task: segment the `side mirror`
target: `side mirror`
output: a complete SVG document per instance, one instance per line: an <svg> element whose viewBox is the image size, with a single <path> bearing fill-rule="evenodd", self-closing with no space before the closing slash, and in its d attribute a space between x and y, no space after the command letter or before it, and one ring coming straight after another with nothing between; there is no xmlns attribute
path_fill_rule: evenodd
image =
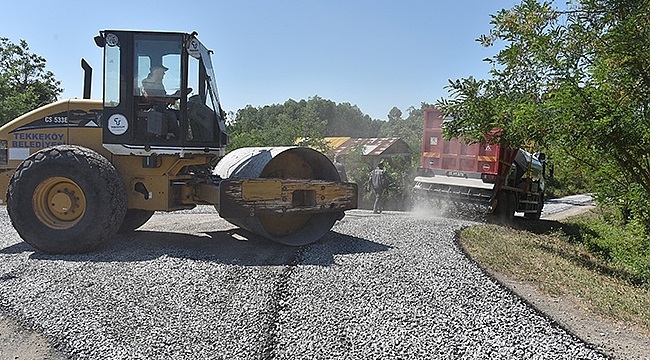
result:
<svg viewBox="0 0 650 360"><path fill-rule="evenodd" d="M97 46L103 48L105 45L105 40L103 36L99 35L98 35L94 37L94 40Z"/></svg>

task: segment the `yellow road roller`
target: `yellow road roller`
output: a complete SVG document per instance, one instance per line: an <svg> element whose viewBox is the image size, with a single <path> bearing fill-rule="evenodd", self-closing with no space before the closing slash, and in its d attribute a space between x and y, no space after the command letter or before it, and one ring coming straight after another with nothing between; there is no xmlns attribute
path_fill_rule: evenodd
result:
<svg viewBox="0 0 650 360"><path fill-rule="evenodd" d="M95 43L103 49L103 100L90 100L91 67L82 59L85 81L83 98L63 100L38 108L11 121L0 128L0 193L7 195L0 200L7 208L12 224L25 242L46 253L58 254L81 253L94 250L118 233L131 232L146 223L156 211L172 211L190 209L198 205L213 205L224 219L251 232L286 245L299 246L314 242L327 233L346 210L356 208L358 190L355 184L341 181L335 167L325 155L313 149L302 147L242 148L225 153L228 137L225 127L225 114L220 105L210 52L198 39L197 33L103 30L95 38Z"/></svg>

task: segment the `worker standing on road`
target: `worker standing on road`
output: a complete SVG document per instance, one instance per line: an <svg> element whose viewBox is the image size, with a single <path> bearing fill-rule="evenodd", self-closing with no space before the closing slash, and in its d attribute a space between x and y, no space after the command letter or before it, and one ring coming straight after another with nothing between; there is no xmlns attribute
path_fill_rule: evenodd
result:
<svg viewBox="0 0 650 360"><path fill-rule="evenodd" d="M343 157L341 154L337 154L335 158L334 164L339 174L341 182L342 181L348 182L345 166L343 162Z"/></svg>
<svg viewBox="0 0 650 360"><path fill-rule="evenodd" d="M374 170L370 174L369 183L374 190L375 194L375 200L373 209L373 213L380 214L383 210L383 196L384 192L388 186L388 176L384 168L384 164L380 162Z"/></svg>

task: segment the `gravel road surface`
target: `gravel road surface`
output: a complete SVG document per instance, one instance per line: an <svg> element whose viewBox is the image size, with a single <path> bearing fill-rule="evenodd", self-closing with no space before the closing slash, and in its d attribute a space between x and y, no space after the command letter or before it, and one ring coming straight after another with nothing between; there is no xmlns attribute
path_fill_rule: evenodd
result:
<svg viewBox="0 0 650 360"><path fill-rule="evenodd" d="M554 220L574 214L578 214L595 206L594 202L590 194L578 194L556 199L546 200L542 212L541 218L550 220Z"/></svg>
<svg viewBox="0 0 650 360"><path fill-rule="evenodd" d="M183 213L158 213L140 230L128 237L118 237L113 244L93 254L57 257L36 252L20 240L11 226L5 209L0 207L0 310L6 315L43 334L61 354L47 354L42 358L111 359L454 359L462 358L509 359L603 359L607 358L535 310L484 273L455 245L456 232L469 222L428 216L393 212L375 215L368 211L352 210L320 242L299 248L283 247L243 232L219 218L210 206Z"/></svg>

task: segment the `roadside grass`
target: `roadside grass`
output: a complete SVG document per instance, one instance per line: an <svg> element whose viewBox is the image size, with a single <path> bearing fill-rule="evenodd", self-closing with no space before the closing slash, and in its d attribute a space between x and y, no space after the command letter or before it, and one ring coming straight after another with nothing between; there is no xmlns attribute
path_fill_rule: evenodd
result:
<svg viewBox="0 0 650 360"><path fill-rule="evenodd" d="M587 213L558 222L543 220L538 221L518 220L510 227L491 224L475 226L464 229L460 235L460 242L470 256L488 270L501 273L535 285L544 293L554 296L568 295L578 298L583 307L604 317L635 324L650 334L650 241L642 231L631 226L623 226L612 221L604 211L593 210Z"/></svg>

